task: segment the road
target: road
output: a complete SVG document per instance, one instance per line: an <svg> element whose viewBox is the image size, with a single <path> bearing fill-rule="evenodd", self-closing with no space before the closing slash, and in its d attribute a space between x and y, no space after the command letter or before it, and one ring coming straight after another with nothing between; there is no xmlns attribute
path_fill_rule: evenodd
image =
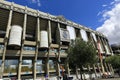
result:
<svg viewBox="0 0 120 80"><path fill-rule="evenodd" d="M100 80L120 80L120 78L110 78L108 79L97 79Z"/></svg>

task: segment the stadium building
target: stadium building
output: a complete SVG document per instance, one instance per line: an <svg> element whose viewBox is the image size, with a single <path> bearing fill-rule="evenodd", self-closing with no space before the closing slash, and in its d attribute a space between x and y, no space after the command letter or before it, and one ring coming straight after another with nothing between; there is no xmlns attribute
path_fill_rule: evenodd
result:
<svg viewBox="0 0 120 80"><path fill-rule="evenodd" d="M34 80L39 77L43 77L46 73L47 75L45 76L59 76L60 74L61 66L69 73L70 71L68 63L66 62L67 56L66 50L67 50L72 39L73 41L74 39L79 37L85 41L91 41L95 47L97 52L104 58L108 56L112 55L112 51L110 45L109 47L108 39L102 34L98 32L79 24L73 22L64 18L65 17L59 16L55 16L48 13L46 13L23 6L13 3L5 1L0 1L0 66L1 64L0 70L1 68L0 73L2 78L9 77L15 77L19 80L23 78L27 78L29 76L33 76L31 77L35 79ZM112 70L108 65L109 70L104 68L104 71L108 71ZM99 68L99 72L101 72L101 68ZM95 65L95 70L97 69Z"/></svg>

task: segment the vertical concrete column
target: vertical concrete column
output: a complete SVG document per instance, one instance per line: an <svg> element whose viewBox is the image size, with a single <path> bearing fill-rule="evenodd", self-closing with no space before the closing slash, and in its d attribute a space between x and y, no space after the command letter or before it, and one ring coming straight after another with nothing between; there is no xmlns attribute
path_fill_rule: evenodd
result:
<svg viewBox="0 0 120 80"><path fill-rule="evenodd" d="M48 37L49 41L49 46L50 46L52 41L51 36L51 22L52 21L48 20L48 35L49 39Z"/></svg>
<svg viewBox="0 0 120 80"><path fill-rule="evenodd" d="M105 41L111 53L112 55L113 53L112 48L111 48L107 39Z"/></svg>
<svg viewBox="0 0 120 80"><path fill-rule="evenodd" d="M19 61L18 66L18 71L17 76L18 74L18 80L21 80L21 71L22 59L22 55L24 44L22 44L21 48Z"/></svg>
<svg viewBox="0 0 120 80"><path fill-rule="evenodd" d="M93 68L95 75L96 79L97 77L97 73L95 64L93 64Z"/></svg>
<svg viewBox="0 0 120 80"><path fill-rule="evenodd" d="M96 43L93 38L92 35L92 33L90 33L91 42L92 42L94 47L97 49L97 47Z"/></svg>
<svg viewBox="0 0 120 80"><path fill-rule="evenodd" d="M48 26L47 31L48 29L48 41L49 45L47 57L46 62L46 71L45 69L46 73L46 74L49 78L49 57L50 51L51 39L51 22L52 21L48 20Z"/></svg>
<svg viewBox="0 0 120 80"><path fill-rule="evenodd" d="M100 73L100 76L102 76L102 72L100 68L100 65L97 64L98 69Z"/></svg>
<svg viewBox="0 0 120 80"><path fill-rule="evenodd" d="M37 58L38 50L38 46L36 46L35 57L33 61L33 80L36 80L36 66Z"/></svg>
<svg viewBox="0 0 120 80"><path fill-rule="evenodd" d="M60 76L61 76L60 73L60 66L58 62L58 60L56 65L57 67L57 75Z"/></svg>
<svg viewBox="0 0 120 80"><path fill-rule="evenodd" d="M105 71L103 64L103 59L104 58L100 59L100 63L102 71L103 74ZM101 40L99 36L98 38L101 44ZM100 49L99 52L98 50L99 54L101 54ZM102 46L103 48L103 43Z"/></svg>
<svg viewBox="0 0 120 80"><path fill-rule="evenodd" d="M36 65L38 53L38 44L37 44L35 53L35 57L33 63L33 80L36 80Z"/></svg>
<svg viewBox="0 0 120 80"><path fill-rule="evenodd" d="M100 60L101 70L102 68L102 73L106 72L105 71L103 64L103 60Z"/></svg>
<svg viewBox="0 0 120 80"><path fill-rule="evenodd" d="M65 68L67 69L65 69L68 75L69 77L70 75L70 73L69 64L66 58L65 64Z"/></svg>
<svg viewBox="0 0 120 80"><path fill-rule="evenodd" d="M112 76L113 74L113 73L109 63L107 65L109 69L109 71L111 74Z"/></svg>
<svg viewBox="0 0 120 80"><path fill-rule="evenodd" d="M5 59L6 49L8 42L8 38L11 26L12 16L13 12L12 8L13 10L13 3L11 3L11 9L9 13L9 17L8 20L6 33L4 43L4 48L2 56L2 58L1 71L2 72L1 79L3 77L4 71Z"/></svg>
<svg viewBox="0 0 120 80"><path fill-rule="evenodd" d="M60 53L61 47L60 49L61 43L62 42L59 42L59 46L58 53L57 66L57 73L59 77L60 75L60 63L59 65L60 57ZM59 29L60 31L60 23L57 24Z"/></svg>
<svg viewBox="0 0 120 80"><path fill-rule="evenodd" d="M48 50L47 57L45 60L45 77L46 75L49 79L49 54L50 50Z"/></svg>
<svg viewBox="0 0 120 80"><path fill-rule="evenodd" d="M94 46L97 50L97 40L96 42L92 34L94 34L96 38L96 34L93 32L90 33L93 43L94 43Z"/></svg>
<svg viewBox="0 0 120 80"><path fill-rule="evenodd" d="M45 70L46 76L50 77L49 76L49 54L50 50L48 50L48 52L45 65L46 65L46 69Z"/></svg>
<svg viewBox="0 0 120 80"><path fill-rule="evenodd" d="M4 73L4 69L5 65L4 67L5 63L5 56L7 44L7 42L4 43L4 48L2 58L1 71L1 76L0 77L2 78Z"/></svg>
<svg viewBox="0 0 120 80"><path fill-rule="evenodd" d="M24 22L23 25L23 32L22 36L23 34L22 40L22 44L20 52L20 56L18 66L18 80L21 80L21 70L22 60L22 56L24 55L22 55L24 44L25 37L26 29L27 16L26 12L27 14L26 10L27 12L27 7L25 7Z"/></svg>
<svg viewBox="0 0 120 80"><path fill-rule="evenodd" d="M109 64L109 65L111 69L113 77L114 75L114 70L111 64Z"/></svg>
<svg viewBox="0 0 120 80"><path fill-rule="evenodd" d="M90 65L87 66L87 68L90 76L90 80L92 78L91 73Z"/></svg>
<svg viewBox="0 0 120 80"><path fill-rule="evenodd" d="M39 31L40 25L39 14L39 10L38 13L37 22L36 35L37 39L36 44L35 57L33 63L33 79L36 80L37 76L36 78L36 65L38 54L38 52L39 42L40 44L39 39L40 39L39 36Z"/></svg>
<svg viewBox="0 0 120 80"><path fill-rule="evenodd" d="M106 63L104 63L106 72L109 73L108 68Z"/></svg>
<svg viewBox="0 0 120 80"><path fill-rule="evenodd" d="M58 51L57 64L56 63L57 67L57 75L60 76L61 76L60 73L60 63L59 65L60 57L60 47Z"/></svg>
<svg viewBox="0 0 120 80"><path fill-rule="evenodd" d="M102 44L103 42L103 47L105 52L105 59L107 54L106 53L107 52L105 46L105 40L104 42L103 38L101 38Z"/></svg>

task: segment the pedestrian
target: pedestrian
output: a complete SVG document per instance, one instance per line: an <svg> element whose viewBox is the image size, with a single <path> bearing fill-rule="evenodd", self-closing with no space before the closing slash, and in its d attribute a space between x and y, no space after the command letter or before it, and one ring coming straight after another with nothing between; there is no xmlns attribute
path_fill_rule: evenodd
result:
<svg viewBox="0 0 120 80"><path fill-rule="evenodd" d="M45 80L49 80L48 77L47 73L45 76Z"/></svg>
<svg viewBox="0 0 120 80"><path fill-rule="evenodd" d="M67 71L64 71L63 76L63 80L69 80L67 75L66 72Z"/></svg>
<svg viewBox="0 0 120 80"><path fill-rule="evenodd" d="M120 68L118 72L119 78L120 76Z"/></svg>

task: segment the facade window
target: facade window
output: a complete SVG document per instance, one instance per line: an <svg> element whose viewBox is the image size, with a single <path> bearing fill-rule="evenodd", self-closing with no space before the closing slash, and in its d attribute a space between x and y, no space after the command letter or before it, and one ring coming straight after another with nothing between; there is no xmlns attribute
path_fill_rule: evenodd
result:
<svg viewBox="0 0 120 80"><path fill-rule="evenodd" d="M0 37L3 38L5 37L6 32L2 30L0 30Z"/></svg>
<svg viewBox="0 0 120 80"><path fill-rule="evenodd" d="M4 45L2 44L0 44L0 49L4 49Z"/></svg>
<svg viewBox="0 0 120 80"><path fill-rule="evenodd" d="M5 60L5 68L4 73L10 73L8 74L12 76L14 74L12 73L17 73L18 69L18 60Z"/></svg>
<svg viewBox="0 0 120 80"><path fill-rule="evenodd" d="M36 65L36 70L38 73L42 73L43 70L44 72L44 65L42 60L37 60L36 64L37 66Z"/></svg>
<svg viewBox="0 0 120 80"><path fill-rule="evenodd" d="M35 47L28 46L24 46L23 48L24 50L35 51Z"/></svg>
<svg viewBox="0 0 120 80"><path fill-rule="evenodd" d="M57 52L59 51L56 49L51 49L50 52L58 53Z"/></svg>
<svg viewBox="0 0 120 80"><path fill-rule="evenodd" d="M65 53L66 51L67 50L62 50L64 49L60 50L61 53Z"/></svg>
<svg viewBox="0 0 120 80"><path fill-rule="evenodd" d="M49 49L39 48L38 51L41 52L46 53L48 50Z"/></svg>
<svg viewBox="0 0 120 80"><path fill-rule="evenodd" d="M2 64L2 60L0 60L0 66Z"/></svg>
<svg viewBox="0 0 120 80"><path fill-rule="evenodd" d="M23 60L22 63L22 67L21 72L24 72L25 74L29 74L29 72L32 72L32 60Z"/></svg>
<svg viewBox="0 0 120 80"><path fill-rule="evenodd" d="M51 70L55 70L55 66L56 68L54 61L53 60L49 60L49 69Z"/></svg>

